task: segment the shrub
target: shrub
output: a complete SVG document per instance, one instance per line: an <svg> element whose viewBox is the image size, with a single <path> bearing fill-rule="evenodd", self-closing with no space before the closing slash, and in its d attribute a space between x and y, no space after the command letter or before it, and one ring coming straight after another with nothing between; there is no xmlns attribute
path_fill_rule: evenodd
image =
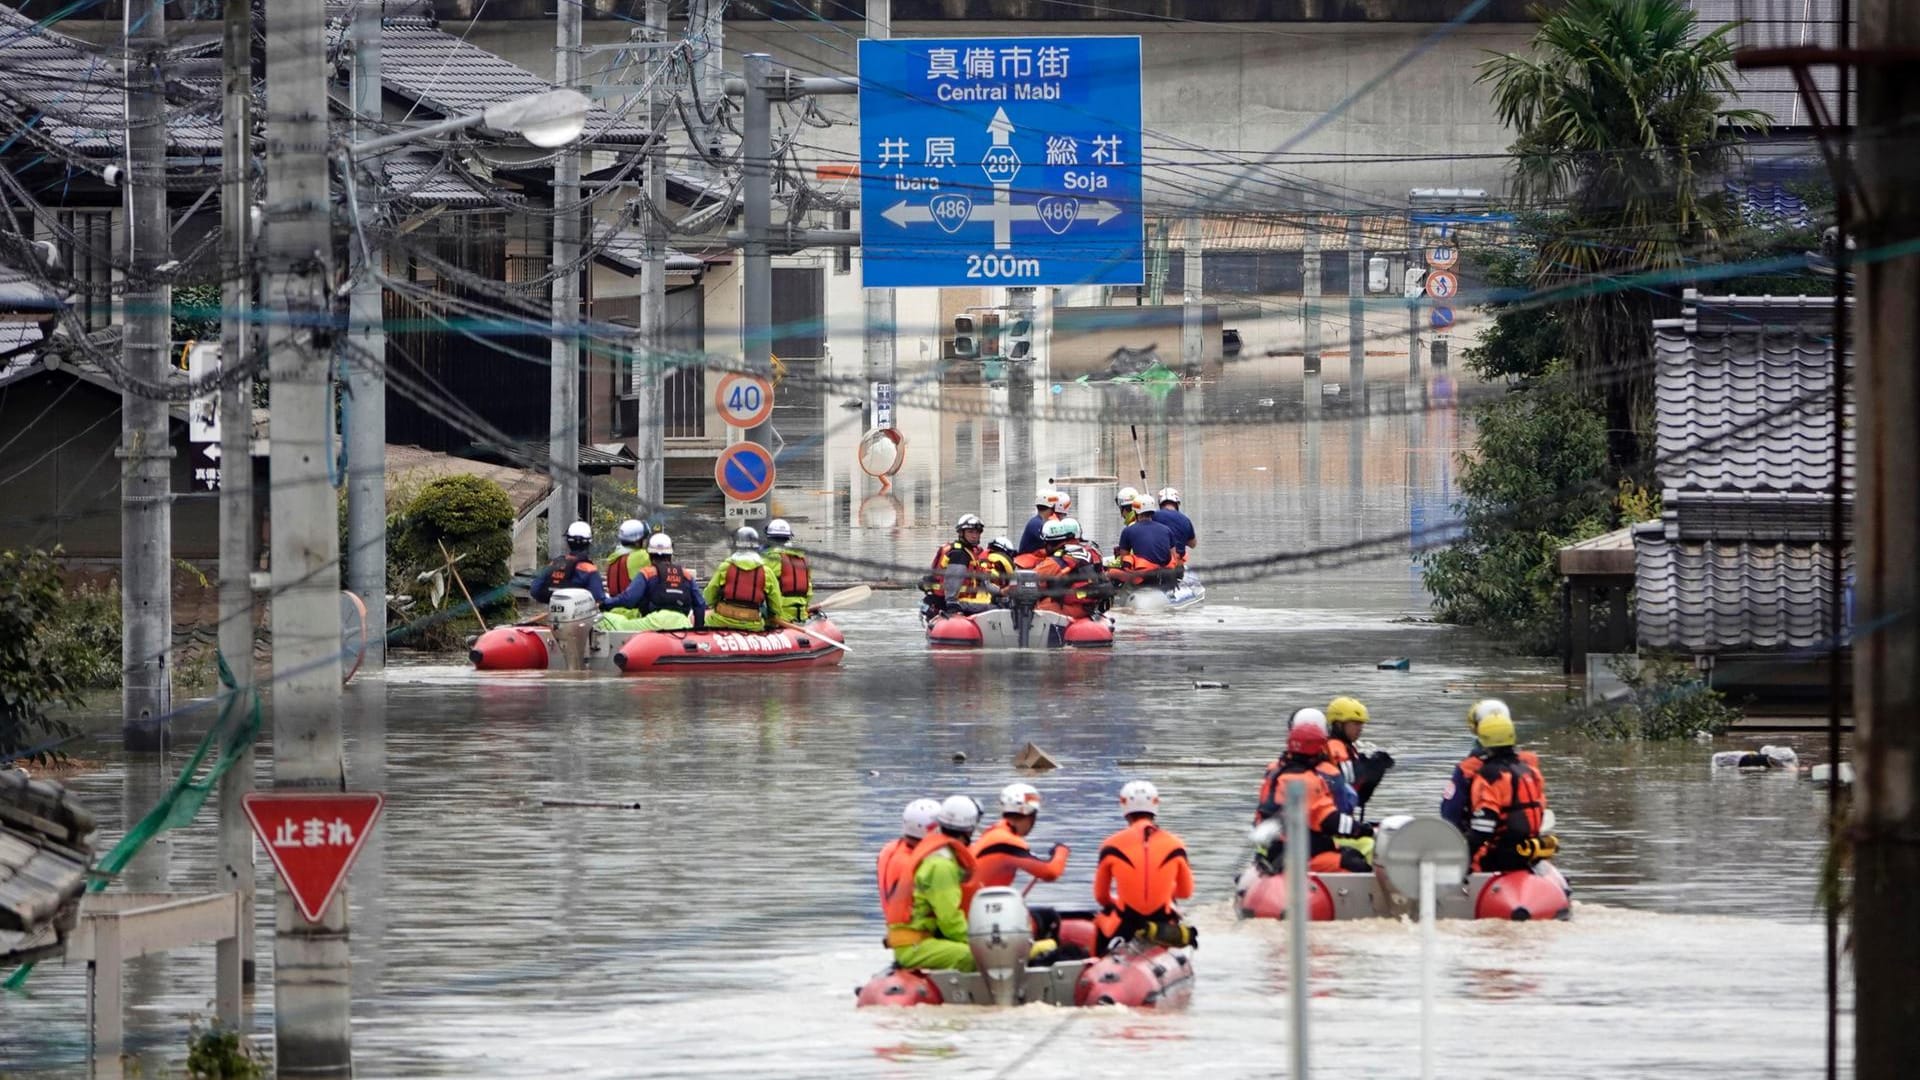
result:
<svg viewBox="0 0 1920 1080"><path fill-rule="evenodd" d="M419 573L445 567L441 544L456 558L459 575L485 613L510 614L513 604L505 589L510 579L508 566L512 551L513 506L505 491L493 480L456 474L427 482L390 527L393 577L398 587L416 597L418 612L430 610L429 584L418 581ZM450 629L429 636L426 644L448 644ZM459 597L457 586L448 581L448 596Z"/></svg>
<svg viewBox="0 0 1920 1080"><path fill-rule="evenodd" d="M29 552L0 551L0 757L10 756L43 743L73 736L74 727L47 714L49 709L79 705L83 687L75 673L91 662L79 644L61 639L49 630L62 605L63 589L52 554L38 550ZM49 754L39 753L30 756L44 760Z"/></svg>
<svg viewBox="0 0 1920 1080"><path fill-rule="evenodd" d="M1588 708L1574 720L1574 729L1591 738L1603 740L1674 740L1722 733L1743 716L1740 709L1727 703L1724 695L1703 683L1693 665L1684 659L1652 655L1640 658L1618 656L1608 664L1628 688L1630 697L1624 702L1604 703Z"/></svg>
<svg viewBox="0 0 1920 1080"><path fill-rule="evenodd" d="M267 1074L259 1053L238 1033L217 1024L203 1028L197 1021L191 1028L188 1057L186 1064L187 1075L198 1080L254 1080Z"/></svg>

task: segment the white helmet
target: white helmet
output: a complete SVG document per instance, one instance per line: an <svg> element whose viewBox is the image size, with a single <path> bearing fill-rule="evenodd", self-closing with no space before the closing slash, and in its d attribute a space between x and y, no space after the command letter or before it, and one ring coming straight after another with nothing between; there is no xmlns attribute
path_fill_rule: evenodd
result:
<svg viewBox="0 0 1920 1080"><path fill-rule="evenodd" d="M1054 509L1054 501L1061 493L1052 489L1042 489L1036 494L1035 504L1037 508L1044 510Z"/></svg>
<svg viewBox="0 0 1920 1080"><path fill-rule="evenodd" d="M1156 494L1156 499L1158 504L1172 503L1176 506L1180 505L1182 501L1181 492L1176 488L1170 486L1160 489Z"/></svg>
<svg viewBox="0 0 1920 1080"><path fill-rule="evenodd" d="M1328 733L1328 724L1326 716L1320 709L1308 707L1295 710L1289 718L1288 731L1304 726L1316 729L1323 734Z"/></svg>
<svg viewBox="0 0 1920 1080"><path fill-rule="evenodd" d="M567 527L565 535L569 539L592 540L592 529L586 521L576 521Z"/></svg>
<svg viewBox="0 0 1920 1080"><path fill-rule="evenodd" d="M627 545L638 545L646 539L648 530L646 524L638 519L627 519L620 524L617 531L617 537L620 543Z"/></svg>
<svg viewBox="0 0 1920 1080"><path fill-rule="evenodd" d="M907 804L902 813L902 830L904 835L913 838L923 838L935 825L941 806L939 801L929 798L918 798Z"/></svg>
<svg viewBox="0 0 1920 1080"><path fill-rule="evenodd" d="M1129 509L1134 500L1139 498L1140 494L1135 488L1128 486L1120 488L1115 497L1116 506L1123 511Z"/></svg>
<svg viewBox="0 0 1920 1080"><path fill-rule="evenodd" d="M1066 536L1077 539L1082 535L1080 523L1074 517L1067 517L1057 520Z"/></svg>
<svg viewBox="0 0 1920 1080"><path fill-rule="evenodd" d="M1123 813L1130 815L1138 813L1157 814L1159 803L1159 795L1156 786L1149 781L1136 780L1129 782L1121 788L1119 799Z"/></svg>
<svg viewBox="0 0 1920 1080"><path fill-rule="evenodd" d="M657 555L672 556L674 552L672 539L670 535L665 533L656 533L648 540L648 550L650 554Z"/></svg>
<svg viewBox="0 0 1920 1080"><path fill-rule="evenodd" d="M984 529L984 522L976 514L968 513L961 516L957 521L955 526L956 532L962 532L971 529Z"/></svg>
<svg viewBox="0 0 1920 1080"><path fill-rule="evenodd" d="M1001 790L999 797L1000 808L1003 814L1035 815L1039 810L1042 798L1036 788L1028 784L1016 782L1008 785Z"/></svg>
<svg viewBox="0 0 1920 1080"><path fill-rule="evenodd" d="M793 531L789 523L784 519L774 519L768 523L765 529L765 536L768 540L777 541L784 541L791 540L793 536Z"/></svg>
<svg viewBox="0 0 1920 1080"><path fill-rule="evenodd" d="M971 797L962 795L954 795L946 798L940 805L935 822L943 828L971 833L978 823L981 813L979 802Z"/></svg>

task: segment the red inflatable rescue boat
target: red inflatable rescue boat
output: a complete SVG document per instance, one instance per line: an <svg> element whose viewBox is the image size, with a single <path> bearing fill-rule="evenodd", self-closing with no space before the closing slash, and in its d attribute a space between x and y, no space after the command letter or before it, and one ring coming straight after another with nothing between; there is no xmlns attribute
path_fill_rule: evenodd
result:
<svg viewBox="0 0 1920 1080"><path fill-rule="evenodd" d="M1079 946L1083 959L1062 959L1040 966L1027 966L1035 936L1029 914L1019 892L1005 886L980 889L968 911L969 943L977 971L922 970L893 967L874 976L855 993L859 1006L903 1007L949 1004L1013 1006L1035 1002L1064 1006L1120 1005L1150 1007L1178 1004L1190 993L1193 974L1190 950L1138 943L1124 944L1104 958L1092 959L1089 952L1094 940L1092 922L1084 918L1062 918L1057 938L1061 946Z"/></svg>
<svg viewBox="0 0 1920 1080"><path fill-rule="evenodd" d="M773 668L828 666L839 664L845 652L837 646L844 640L840 631L829 619L817 618L795 629L780 629L759 633L726 630L654 631L633 634L614 654L614 664L626 675L687 673L705 671L755 671Z"/></svg>
<svg viewBox="0 0 1920 1080"><path fill-rule="evenodd" d="M550 666L546 632L540 628L517 626L498 626L483 633L470 645L469 656L476 670L488 671L527 670L544 670Z"/></svg>
<svg viewBox="0 0 1920 1080"><path fill-rule="evenodd" d="M1548 862L1531 870L1470 874L1465 881L1440 886L1436 895L1436 916L1443 919L1497 919L1517 921L1571 918L1570 891L1563 878ZM1404 897L1374 873L1311 873L1308 886L1308 909L1311 922L1414 915L1418 898ZM1267 875L1248 868L1236 888L1235 907L1240 917L1284 919L1289 914L1285 875Z"/></svg>
<svg viewBox="0 0 1920 1080"><path fill-rule="evenodd" d="M950 613L936 617L927 625L927 639L932 647L946 649L1042 649L1068 647L1082 649L1111 648L1115 632L1112 621L1104 615L1091 618L1071 619L1052 612L1011 609L994 609L972 615Z"/></svg>

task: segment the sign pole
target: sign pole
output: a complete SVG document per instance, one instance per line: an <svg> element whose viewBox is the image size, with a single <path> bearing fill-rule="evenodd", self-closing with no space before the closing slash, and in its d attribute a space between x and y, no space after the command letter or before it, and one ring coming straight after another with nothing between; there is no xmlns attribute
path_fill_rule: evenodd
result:
<svg viewBox="0 0 1920 1080"><path fill-rule="evenodd" d="M1292 1080L1306 1080L1309 1075L1308 1033L1307 925L1309 921L1308 884L1309 825L1307 821L1306 782L1296 779L1287 781L1284 826L1285 830L1284 863L1288 892L1288 961L1290 1061Z"/></svg>
<svg viewBox="0 0 1920 1080"><path fill-rule="evenodd" d="M866 420L868 430L893 427L892 393L897 381L897 298L894 290L889 288L865 288L864 377L870 389ZM888 41L891 37L891 0L866 0L866 39L874 41ZM866 251L862 249L862 271L864 284Z"/></svg>
<svg viewBox="0 0 1920 1080"><path fill-rule="evenodd" d="M772 340L771 191L772 160L771 107L768 83L772 76L772 58L766 53L749 53L744 58L745 77L742 155L744 178L743 192L746 240L743 263L744 290L742 320L746 370L764 379L772 375ZM762 422L747 430L746 440L765 448L772 444L769 424Z"/></svg>

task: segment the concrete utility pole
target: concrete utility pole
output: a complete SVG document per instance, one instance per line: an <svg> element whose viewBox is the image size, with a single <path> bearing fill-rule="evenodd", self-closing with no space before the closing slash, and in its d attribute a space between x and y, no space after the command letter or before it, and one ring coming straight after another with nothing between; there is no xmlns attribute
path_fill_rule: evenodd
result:
<svg viewBox="0 0 1920 1080"><path fill-rule="evenodd" d="M327 97L324 0L267 0L267 197L264 271L271 386L271 525L274 765L275 790L336 792L343 788L344 758L338 711L341 689L341 608L336 498L328 473L333 407L329 371L339 324L332 309L333 245L329 223ZM321 922L308 922L283 886L277 890L274 995L276 1073L281 1076L348 1076L351 1072L348 904L344 891L330 904Z"/></svg>
<svg viewBox="0 0 1920 1080"><path fill-rule="evenodd" d="M163 66L167 48L164 4L159 0L129 0L125 8L125 46L127 53L127 176L122 180L132 283L126 294L122 356L128 377L143 385L122 392L122 478L123 741L128 751L164 750L169 734L171 628L171 447L168 405L160 390L168 383L171 334L171 290L160 267L171 261L166 168L166 113Z"/></svg>
<svg viewBox="0 0 1920 1080"><path fill-rule="evenodd" d="M1364 295L1366 272L1366 256L1364 251L1361 220L1356 211L1350 210L1347 223L1347 265L1349 332L1349 382L1357 402L1365 403L1365 360L1366 316Z"/></svg>
<svg viewBox="0 0 1920 1080"><path fill-rule="evenodd" d="M668 357L666 327L666 263L668 252L668 233L660 218L666 205L666 115L662 100L660 82L667 64L656 49L648 51L647 73L649 130L653 140L645 171L646 195L649 211L642 221L643 257L639 347L632 369L637 420L636 441L636 485L639 517L645 518L658 512L664 503L664 417L662 389ZM664 0L647 0L645 15L651 43L664 42L667 30L667 5Z"/></svg>
<svg viewBox="0 0 1920 1080"><path fill-rule="evenodd" d="M865 288L865 318L863 370L869 393L865 415L867 428L874 428L878 401L882 392L890 393L897 380L897 297L894 289ZM891 39L891 0L866 0L866 38L878 41Z"/></svg>
<svg viewBox="0 0 1920 1080"><path fill-rule="evenodd" d="M557 153L552 191L553 206L559 211L553 219L551 307L554 326L551 348L549 438L549 468L554 488L548 511L548 554L556 558L566 553L565 530L579 515L579 343L580 300L578 263L581 246L581 152L570 147ZM558 3L555 85L575 89L580 81L582 4L566 0Z"/></svg>
<svg viewBox="0 0 1920 1080"><path fill-rule="evenodd" d="M1007 529L1010 534L1022 528L1031 509L1037 488L1034 463L1032 410L1036 371L1043 362L1037 348L1031 348L1025 360L1009 359L1006 363L1009 420L1005 456L1005 496ZM1023 318L1030 329L1030 338L1037 346L1041 339L1035 320L1036 290L1032 287L1012 287L1007 290L1008 325L1017 325Z"/></svg>
<svg viewBox="0 0 1920 1080"><path fill-rule="evenodd" d="M218 644L236 683L231 722L244 723L253 686L254 600L251 576L256 564L257 525L255 520L251 439L252 379L236 375L251 369L253 359L251 242L252 170L252 0L225 0L223 53L222 282L220 429L221 462ZM254 753L249 747L222 777L219 798L222 867L226 886L241 896L241 934L216 946L216 1015L239 1016L243 985L254 982L254 841L242 800L254 787Z"/></svg>
<svg viewBox="0 0 1920 1080"><path fill-rule="evenodd" d="M1920 938L1913 934L1908 904L1920 882L1920 654L1920 631L1915 612L1920 599L1920 314L1920 257L1910 253L1862 266L1854 323L1860 343L1857 391L1855 562L1860 609L1855 651L1857 789L1854 794L1852 963L1855 971L1855 1073L1862 1080L1905 1077L1920 1051L1920 999L1912 991L1912 973L1920 969ZM1910 77L1909 65L1889 62L1891 53L1920 48L1920 23L1899 0L1860 0L1858 51L1880 61L1857 65L1859 113L1856 156L1866 202L1857 213L1860 250L1871 250L1920 237L1920 186L1914 183L1920 155L1920 85Z"/></svg>
<svg viewBox="0 0 1920 1080"><path fill-rule="evenodd" d="M1201 220L1197 215L1187 218L1183 268L1183 297L1181 355L1183 370L1198 371L1205 359L1203 292L1203 248Z"/></svg>
<svg viewBox="0 0 1920 1080"><path fill-rule="evenodd" d="M721 17L727 0L689 0L685 35L694 45L692 82L702 109L711 117L716 117L725 97L723 71L724 24ZM692 115L696 130L689 131L690 138L712 155L720 155L722 148L721 126L717 123L707 123L698 115ZM712 175L717 171L705 164L703 158L695 164L703 174Z"/></svg>
<svg viewBox="0 0 1920 1080"><path fill-rule="evenodd" d="M366 251L357 236L349 239L353 287L350 304L350 335L356 351L347 364L348 406L348 588L362 598L367 610L366 650L361 670L374 673L383 670L387 630L387 550L385 488L386 391L384 373L386 354L382 285L375 275L382 260ZM383 0L357 0L350 26L354 53L350 92L356 117L382 115L381 50ZM383 188L384 168L378 156L350 166L360 171L354 181L370 194ZM373 137L361 134L361 121L356 119L352 128L355 138ZM364 211L377 203L365 197L358 202Z"/></svg>
<svg viewBox="0 0 1920 1080"><path fill-rule="evenodd" d="M1310 212L1306 217L1302 251L1303 319L1303 352L1305 364L1312 370L1320 369L1322 344L1321 329L1322 265L1319 216Z"/></svg>
<svg viewBox="0 0 1920 1080"><path fill-rule="evenodd" d="M771 376L772 340L771 189L772 163L771 112L768 83L772 76L772 57L761 52L744 55L745 90L743 116L743 147L745 242L743 266L744 286L742 327L746 369L764 377ZM746 433L749 440L763 446L770 446L771 424L764 423Z"/></svg>

